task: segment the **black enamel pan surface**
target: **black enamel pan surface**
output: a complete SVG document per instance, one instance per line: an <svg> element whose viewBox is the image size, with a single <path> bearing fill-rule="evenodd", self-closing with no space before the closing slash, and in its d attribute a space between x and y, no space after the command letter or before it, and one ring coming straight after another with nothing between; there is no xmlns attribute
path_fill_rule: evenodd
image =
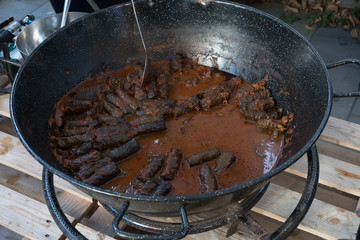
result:
<svg viewBox="0 0 360 240"><path fill-rule="evenodd" d="M94 198L116 208L120 208L124 202L129 202L129 212L166 216L179 215L179 208L184 205L189 214L213 210L242 199L263 186L274 176L288 167L303 155L318 138L326 123L331 109L332 93L326 66L318 54L307 40L291 28L270 15L249 7L225 1L162 0L149 5L149 1L137 1L137 9L147 45L153 61L169 59L174 52L179 51L185 52L188 56L207 66L215 66L222 70L235 74L240 74L251 83L260 80L265 74L269 74L269 87L278 105L286 111L294 113L292 142L284 151L283 156L275 169L253 180L228 188L205 194L173 197L160 197L138 196L119 193L92 186L76 180L64 171L52 153L48 140L48 119L54 112L54 105L67 91L77 85L89 75L106 69L115 70L125 66L136 60L143 61L145 56L136 27L130 4L119 5L96 12L77 20L53 35L39 46L26 60L20 69L13 84L10 103L12 119L20 139L32 156L52 172L70 182Z"/></svg>

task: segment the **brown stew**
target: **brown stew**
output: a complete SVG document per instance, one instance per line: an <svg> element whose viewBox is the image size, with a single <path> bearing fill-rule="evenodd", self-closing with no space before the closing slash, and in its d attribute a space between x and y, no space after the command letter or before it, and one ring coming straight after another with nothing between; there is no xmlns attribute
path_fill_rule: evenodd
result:
<svg viewBox="0 0 360 240"><path fill-rule="evenodd" d="M119 71L100 73L94 77L90 77L63 97L57 104L54 116L49 120L50 130L50 142L59 161L74 177L87 183L122 192L145 195L186 195L212 191L232 186L237 183L247 181L257 177L272 169L281 155L283 147L283 134L291 120L291 116L283 116L282 109L275 109L275 103L270 92L266 87L267 76L256 84L250 85L239 76L235 77L215 69L199 65L195 62L187 59L182 54L178 54L170 61L152 63L150 81L145 87L140 87L143 65L135 63Z"/></svg>

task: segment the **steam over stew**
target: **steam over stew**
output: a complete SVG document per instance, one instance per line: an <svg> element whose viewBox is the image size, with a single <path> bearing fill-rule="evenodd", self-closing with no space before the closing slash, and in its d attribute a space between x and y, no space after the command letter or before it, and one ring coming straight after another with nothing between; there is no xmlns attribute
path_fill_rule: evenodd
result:
<svg viewBox="0 0 360 240"><path fill-rule="evenodd" d="M235 77L213 68L202 66L180 54L176 54L172 60L152 63L150 81L145 87L140 87L143 66L137 62L119 71L98 73L95 77L89 77L78 86L68 92L56 105L56 111L49 121L50 143L58 160L75 178L88 183L116 191L144 195L184 195L208 192L227 187L255 178L272 169L282 152L283 144L283 134L291 120L291 115L285 117L281 109L277 109L270 92L266 87L267 76L252 85L244 81L241 76Z"/></svg>

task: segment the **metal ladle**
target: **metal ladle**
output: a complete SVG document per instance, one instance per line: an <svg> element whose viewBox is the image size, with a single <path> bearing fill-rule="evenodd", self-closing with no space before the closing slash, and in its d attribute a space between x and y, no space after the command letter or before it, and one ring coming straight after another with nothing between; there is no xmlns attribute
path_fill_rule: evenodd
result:
<svg viewBox="0 0 360 240"><path fill-rule="evenodd" d="M141 81L141 87L142 87L147 83L149 79L149 75L151 66L151 61L146 47L142 33L138 19L135 7L134 0L131 0L133 10L138 29L142 42L143 47L145 51L146 56L145 61L142 78Z"/></svg>

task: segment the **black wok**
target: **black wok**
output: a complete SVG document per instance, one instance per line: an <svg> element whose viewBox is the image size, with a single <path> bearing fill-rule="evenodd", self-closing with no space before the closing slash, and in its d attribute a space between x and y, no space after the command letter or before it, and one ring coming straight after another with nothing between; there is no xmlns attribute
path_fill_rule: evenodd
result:
<svg viewBox="0 0 360 240"><path fill-rule="evenodd" d="M173 52L182 51L202 64L215 67L234 74L240 74L251 83L269 74L269 86L278 105L295 114L292 124L295 128L290 145L284 149L283 156L275 169L253 180L226 189L204 194L173 197L160 197L138 196L119 193L92 186L76 180L65 172L54 156L49 145L48 132L48 119L54 112L54 105L65 93L90 75L106 69L113 70L121 68L136 60L143 61L145 56L136 26L130 4L125 4L108 8L81 18L54 34L39 46L25 61L18 73L13 85L10 104L13 122L20 139L27 149L38 161L52 172L70 182L94 198L116 208L120 208L124 202L129 202L129 212L163 216L179 215L181 205L190 214L213 210L243 199L269 182L271 178L288 167L303 155L318 138L326 123L331 109L332 93L325 64L309 42L294 30L269 15L248 7L226 1L164 0L151 5L148 1L137 2L137 9L147 45L153 61L169 59ZM288 91L289 95L281 94Z"/></svg>

